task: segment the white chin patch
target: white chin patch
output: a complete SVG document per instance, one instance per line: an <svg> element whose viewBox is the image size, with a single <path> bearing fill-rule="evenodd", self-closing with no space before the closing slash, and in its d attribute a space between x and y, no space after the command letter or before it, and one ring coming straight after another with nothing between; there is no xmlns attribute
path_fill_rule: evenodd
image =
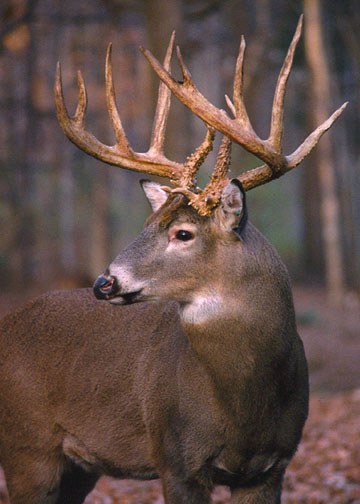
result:
<svg viewBox="0 0 360 504"><path fill-rule="evenodd" d="M107 301L111 304L118 305L122 305L126 304L124 298L120 297L115 297L117 298L112 298Z"/></svg>
<svg viewBox="0 0 360 504"><path fill-rule="evenodd" d="M181 313L181 319L185 322L191 324L202 324L210 321L213 319L217 318L224 309L224 303L222 298L218 295L197 295L191 303L188 303L182 306Z"/></svg>

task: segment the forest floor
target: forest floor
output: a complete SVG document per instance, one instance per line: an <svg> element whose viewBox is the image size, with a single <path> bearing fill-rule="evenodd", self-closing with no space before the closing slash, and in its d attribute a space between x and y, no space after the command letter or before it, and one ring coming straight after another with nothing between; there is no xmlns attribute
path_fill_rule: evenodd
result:
<svg viewBox="0 0 360 504"><path fill-rule="evenodd" d="M324 292L319 289L296 287L294 293L299 332L304 342L309 365L311 393L310 412L301 443L297 452L286 473L282 503L287 504L360 504L360 305L357 299L349 296L342 309L335 309L329 305ZM86 504L163 504L160 482L136 482L128 480L120 481L109 478L102 478L86 500ZM213 504L229 504L228 489L219 487L213 495ZM18 301L9 297L0 297L0 314L2 314ZM0 504L8 504L4 481L0 473Z"/></svg>

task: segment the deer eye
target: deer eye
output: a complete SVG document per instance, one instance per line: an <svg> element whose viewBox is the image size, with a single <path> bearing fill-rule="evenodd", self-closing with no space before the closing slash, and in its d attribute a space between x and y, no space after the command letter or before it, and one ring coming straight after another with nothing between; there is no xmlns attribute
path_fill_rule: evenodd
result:
<svg viewBox="0 0 360 504"><path fill-rule="evenodd" d="M175 237L177 240L186 241L193 239L194 235L190 231L184 230L180 230L176 233Z"/></svg>

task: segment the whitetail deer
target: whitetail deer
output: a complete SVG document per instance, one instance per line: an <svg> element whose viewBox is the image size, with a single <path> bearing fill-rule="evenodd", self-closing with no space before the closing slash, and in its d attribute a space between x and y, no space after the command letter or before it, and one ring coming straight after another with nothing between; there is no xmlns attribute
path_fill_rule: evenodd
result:
<svg viewBox="0 0 360 504"><path fill-rule="evenodd" d="M150 147L146 154L135 153L127 140L115 104L109 48L106 66L106 86L108 107L118 143L114 146L103 145L85 129L86 91L79 73L79 104L74 117L69 117L64 104L59 69L55 85L57 116L67 136L80 148L107 163L169 178L173 189L146 180L142 185L154 211L141 233L94 283L95 296L87 289L48 293L4 319L1 325L0 370L0 452L12 504L81 504L102 473L120 478L161 479L166 504L209 504L212 489L221 483L231 487L231 503L264 504L279 502L284 471L299 443L308 408L308 376L303 347L296 330L293 304L287 271L268 241L248 222L244 191L275 178L299 164L344 109L340 108L291 155L282 155L282 121L285 87L302 26L300 21L279 77L274 100L269 139L261 140L251 127L242 97L243 40L236 66L233 102L226 98L234 118L210 104L197 90L178 50L184 81L178 84L169 73L173 36L163 66L147 51L143 52L162 80ZM208 131L204 142L182 165L167 159L162 151L171 92L207 123ZM227 179L231 140L238 143L267 163L232 180ZM215 129L224 134L213 174L205 190L196 187L195 174L212 146Z"/></svg>

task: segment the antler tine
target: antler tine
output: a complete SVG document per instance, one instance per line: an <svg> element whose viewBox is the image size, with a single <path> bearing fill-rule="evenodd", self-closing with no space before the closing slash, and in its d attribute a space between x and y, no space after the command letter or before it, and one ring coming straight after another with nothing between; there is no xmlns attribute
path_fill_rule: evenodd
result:
<svg viewBox="0 0 360 504"><path fill-rule="evenodd" d="M286 56L278 78L273 101L271 123L270 133L268 141L276 150L281 151L282 147L283 123L284 99L285 98L286 86L293 62L295 51L300 38L301 37L303 21L303 15L301 15L298 22L296 30Z"/></svg>
<svg viewBox="0 0 360 504"><path fill-rule="evenodd" d="M56 69L56 74L54 90L55 94L55 106L58 120L64 132L69 139L87 153L92 154L96 147L100 147L102 145L89 133L84 128L84 124L87 105L87 96L84 81L80 72L77 73L78 93L78 104L74 116L70 118L64 100L62 84L61 66L58 61Z"/></svg>
<svg viewBox="0 0 360 504"><path fill-rule="evenodd" d="M109 114L114 131L117 142L117 146L120 152L126 153L127 155L134 156L134 152L131 147L123 128L116 104L116 100L113 80L111 59L112 45L110 42L107 49L105 66L106 100Z"/></svg>
<svg viewBox="0 0 360 504"><path fill-rule="evenodd" d="M231 140L227 137L223 135L222 141L219 148L218 154L216 159L216 163L214 171L212 177L215 180L222 180L226 178L228 174L230 168L231 156L231 148L232 144Z"/></svg>
<svg viewBox="0 0 360 504"><path fill-rule="evenodd" d="M223 136L216 159L216 165L209 182L203 191L203 193L207 207L211 209L216 206L221 197L223 189L228 180L227 176L230 168L231 158L231 150L232 142L227 136Z"/></svg>
<svg viewBox="0 0 360 504"><path fill-rule="evenodd" d="M334 123L344 110L348 104L348 102L346 102L340 107L323 123L305 139L303 143L290 155L286 156L287 162L286 168L282 174L286 173L299 165L303 160L313 149L317 144L321 137ZM273 173L267 165L263 165L246 172L237 177L237 178L241 183L245 191L247 191L264 184L275 178Z"/></svg>
<svg viewBox="0 0 360 504"><path fill-rule="evenodd" d="M236 63L234 80L233 89L233 100L235 112L235 117L239 122L252 131L252 128L246 109L244 102L243 91L243 72L246 44L244 36L241 36L241 40L240 45L239 52Z"/></svg>
<svg viewBox="0 0 360 504"><path fill-rule="evenodd" d="M187 158L180 173L172 179L172 183L179 187L187 188L194 188L196 182L195 177L198 170L208 154L212 149L215 132L213 128L207 126L207 130L205 138L201 145ZM159 87L158 96L158 100L152 133L151 145L148 153L153 152L163 155L163 147L166 127L170 105L171 95L170 89L161 81ZM166 53L163 65L163 67L170 75L170 67L175 38L175 31L173 31L170 40ZM191 78L190 74L183 63L179 48L177 46L177 56L184 74L188 75ZM142 48L139 48L142 52L146 51Z"/></svg>
<svg viewBox="0 0 360 504"><path fill-rule="evenodd" d="M209 182L203 190L197 189L197 192L193 192L187 185L173 189L171 193L179 193L185 195L188 199L191 206L196 209L199 214L203 216L209 216L220 200L223 189L228 180L227 177L230 165L231 145L231 141L228 137L224 136L220 145L216 160L215 168ZM212 144L212 138L214 134L213 130L209 128L207 135L209 138L209 145ZM207 139L204 140L204 146L207 142Z"/></svg>
<svg viewBox="0 0 360 504"><path fill-rule="evenodd" d="M174 181L178 187L195 188L196 184L196 175L200 167L203 163L205 159L213 147L213 143L215 136L215 131L212 127L207 127L206 135L202 143L187 159L184 164L181 176L178 180Z"/></svg>
<svg viewBox="0 0 360 504"><path fill-rule="evenodd" d="M138 153L133 151L128 141L121 123L120 117L116 107L116 102L112 76L111 57L111 44L107 50L106 65L106 90L107 104L111 121L114 129L117 143L113 146L103 144L85 128L85 119L87 104L85 83L80 72L78 72L78 104L74 116L70 116L65 105L62 85L61 68L58 62L54 88L56 112L59 122L66 136L83 151L96 158L108 164L139 172L143 172L171 179L179 177L183 165L168 159L158 150L146 153Z"/></svg>
<svg viewBox="0 0 360 504"><path fill-rule="evenodd" d="M67 110L65 105L62 86L62 78L61 67L60 62L57 62L56 69L54 90L56 99L55 101L56 111L59 122L63 129L65 129L67 125L67 122L70 118ZM77 80L79 92L79 98L76 110L74 116L73 121L77 123L81 123L83 122L86 109L87 105L87 100L86 91L82 77L79 71L77 75Z"/></svg>
<svg viewBox="0 0 360 504"><path fill-rule="evenodd" d="M77 77L78 93L79 99L78 104L74 116L74 121L82 125L84 122L87 106L87 95L84 80L80 71L77 71ZM60 75L61 70L59 63L58 70Z"/></svg>
<svg viewBox="0 0 360 504"><path fill-rule="evenodd" d="M194 85L192 77L190 72L186 65L182 56L180 47L178 45L176 49L176 54L177 58L183 77L183 83L186 84Z"/></svg>
<svg viewBox="0 0 360 504"><path fill-rule="evenodd" d="M171 97L171 93L167 86L161 81L160 82L158 93L158 100L154 120L149 151L147 152L155 152L163 155L166 127L169 113ZM166 53L163 65L166 70L170 72L170 65L173 52L175 37L175 31L173 31L170 40Z"/></svg>
<svg viewBox="0 0 360 504"><path fill-rule="evenodd" d="M314 130L294 152L286 157L288 164L288 169L294 168L300 164L303 160L312 150L316 145L324 133L329 130L334 123L346 108L349 102L345 102L326 120Z"/></svg>

